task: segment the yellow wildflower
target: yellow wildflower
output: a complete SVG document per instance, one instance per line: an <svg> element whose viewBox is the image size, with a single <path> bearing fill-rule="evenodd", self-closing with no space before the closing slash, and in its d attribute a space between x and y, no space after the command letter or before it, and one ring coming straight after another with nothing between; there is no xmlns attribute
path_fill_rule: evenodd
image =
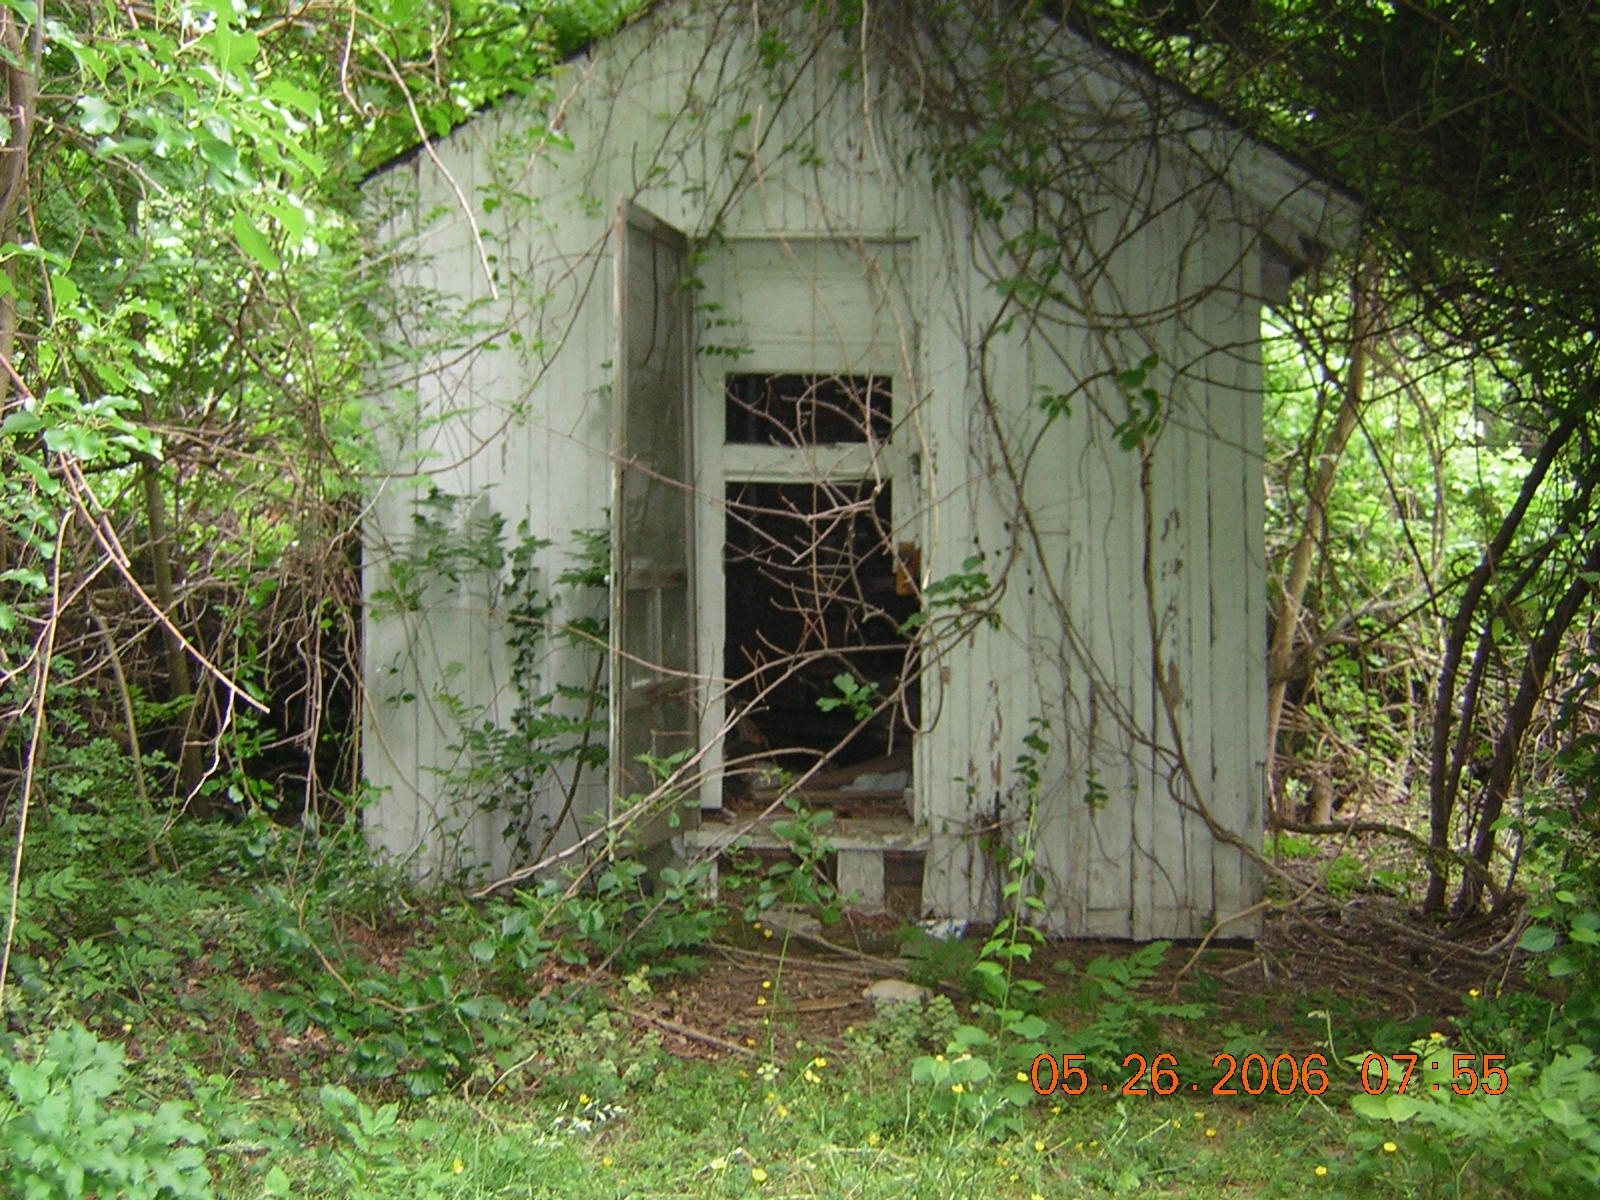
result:
<svg viewBox="0 0 1600 1200"><path fill-rule="evenodd" d="M750 1175L752 1180L757 1183L765 1183L769 1177L765 1169L760 1167L756 1167L751 1169Z"/></svg>
<svg viewBox="0 0 1600 1200"><path fill-rule="evenodd" d="M1384 1152L1389 1153L1393 1153L1397 1151L1398 1147L1396 1143L1392 1141L1386 1141L1383 1145Z"/></svg>
<svg viewBox="0 0 1600 1200"><path fill-rule="evenodd" d="M460 1174L465 1170L465 1163L461 1158L457 1157L453 1162L451 1168L453 1173Z"/></svg>
<svg viewBox="0 0 1600 1200"><path fill-rule="evenodd" d="M1207 1138L1215 1138L1217 1135L1217 1130L1214 1128L1207 1128L1204 1133Z"/></svg>
<svg viewBox="0 0 1600 1200"><path fill-rule="evenodd" d="M950 1089L953 1094L959 1095L964 1094L965 1090L966 1090L963 1084L959 1083L952 1084Z"/></svg>
<svg viewBox="0 0 1600 1200"><path fill-rule="evenodd" d="M1318 1165L1315 1169L1314 1173L1319 1177L1327 1176L1328 1172L1328 1168L1324 1165Z"/></svg>

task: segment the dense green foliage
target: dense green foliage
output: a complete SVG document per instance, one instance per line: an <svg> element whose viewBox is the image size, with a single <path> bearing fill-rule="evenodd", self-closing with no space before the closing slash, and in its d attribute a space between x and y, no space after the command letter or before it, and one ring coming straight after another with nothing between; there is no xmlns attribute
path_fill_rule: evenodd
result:
<svg viewBox="0 0 1600 1200"><path fill-rule="evenodd" d="M383 337L377 300L386 283L359 233L357 184L373 165L457 123L500 94L536 87L543 65L615 23L627 4L397 6L342 15L256 8L65 9L39 20L25 6L6 11L9 101L25 113L0 191L0 420L5 456L0 594L0 753L28 790L56 748L99 733L115 736L150 768L149 792L173 792L198 811L259 800L317 806L355 788L349 734L354 700L355 525L368 437L363 411ZM230 774L244 762L279 781L276 790ZM42 682L75 675L91 692L46 688ZM80 697L75 714L45 703Z"/></svg>

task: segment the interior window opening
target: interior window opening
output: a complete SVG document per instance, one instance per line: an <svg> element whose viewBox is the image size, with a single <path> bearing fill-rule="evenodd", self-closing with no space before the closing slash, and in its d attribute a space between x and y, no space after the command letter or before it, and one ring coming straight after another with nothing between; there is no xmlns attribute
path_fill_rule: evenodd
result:
<svg viewBox="0 0 1600 1200"><path fill-rule="evenodd" d="M730 374L725 377L725 437L729 444L796 446L887 442L892 428L892 387L889 378L869 375Z"/></svg>
<svg viewBox="0 0 1600 1200"><path fill-rule="evenodd" d="M724 670L731 682L729 710L740 715L726 743L725 805L766 805L779 795L786 779L818 767L801 791L805 799L864 808L883 803L903 812L903 798L911 782L913 724L921 705L913 643L901 629L917 607L917 597L897 556L891 525L892 487L869 480L826 483L734 483L726 490Z"/></svg>

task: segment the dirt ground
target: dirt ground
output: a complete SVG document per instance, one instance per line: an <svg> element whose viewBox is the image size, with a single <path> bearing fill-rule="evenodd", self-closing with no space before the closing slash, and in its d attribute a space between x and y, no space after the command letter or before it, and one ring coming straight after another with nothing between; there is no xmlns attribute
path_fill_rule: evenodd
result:
<svg viewBox="0 0 1600 1200"><path fill-rule="evenodd" d="M1275 912L1254 945L1172 945L1147 990L1152 996L1180 995L1198 979L1223 1024L1240 1014L1289 1036L1296 1027L1303 1038L1306 1009L1326 1006L1329 995L1337 995L1347 1016L1402 1023L1426 1016L1440 1021L1461 1012L1469 988L1491 995L1507 981L1515 929L1506 921L1447 928L1427 921L1390 898L1362 896L1339 905ZM806 1047L837 1047L849 1027L871 1019L875 1009L862 993L876 979L905 977L906 963L896 958L902 924L895 918L848 918L819 937L814 931L787 937L782 927L741 930L736 938L713 945L702 971L659 979L651 996L628 1007L639 1027L657 1029L667 1050L679 1056L716 1058L762 1051L783 1058L799 1042ZM1025 973L1057 988L1064 984L1058 961L1082 965L1101 955L1127 955L1131 943L1079 940L1050 943L1041 949ZM960 1004L964 994L952 986L950 996Z"/></svg>

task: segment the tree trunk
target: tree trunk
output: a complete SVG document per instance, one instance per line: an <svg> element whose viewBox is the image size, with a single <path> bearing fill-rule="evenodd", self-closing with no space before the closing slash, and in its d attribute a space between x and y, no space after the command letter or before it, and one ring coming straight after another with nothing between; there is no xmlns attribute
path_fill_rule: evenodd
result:
<svg viewBox="0 0 1600 1200"><path fill-rule="evenodd" d="M29 146L38 97L36 66L41 47L41 27L37 22L30 30L20 25L17 13L8 7L0 12L0 73L3 77L10 136L0 150L0 245L15 243L19 212L28 184ZM13 390L12 374L17 330L16 298L20 282L15 273L17 259L13 257L4 266L12 286L0 290L0 413L7 409Z"/></svg>
<svg viewBox="0 0 1600 1200"><path fill-rule="evenodd" d="M1366 372L1375 326L1376 299L1372 279L1359 269L1354 286L1349 358L1341 405L1319 455L1316 475L1307 494L1303 526L1290 556L1290 563L1275 621L1274 633L1268 656L1269 689L1267 714L1268 790L1274 798L1274 820L1286 820L1293 816L1277 767L1277 743L1303 610L1303 602L1315 553L1322 543L1326 520L1326 509L1340 459L1358 423L1364 401Z"/></svg>
<svg viewBox="0 0 1600 1200"><path fill-rule="evenodd" d="M1430 881L1424 901L1424 911L1442 911L1448 882L1445 874L1449 836L1465 753L1451 754L1451 729L1456 720L1456 683L1465 647L1486 590L1541 485L1561 450L1576 432L1596 398L1600 385L1593 384L1573 403L1542 446L1525 479L1517 499L1468 579L1448 628L1434 704L1430 765L1430 847L1438 852L1430 856ZM1474 687L1470 707L1461 720L1470 723L1475 713L1477 692ZM1463 748L1470 742L1471 728L1461 728L1457 741Z"/></svg>
<svg viewBox="0 0 1600 1200"><path fill-rule="evenodd" d="M1596 587L1591 581L1600 570L1600 541L1593 542L1575 578L1555 606L1527 652L1517 691L1499 735L1483 791L1483 804L1478 816L1471 856L1484 868L1488 866L1497 839L1495 824L1503 811L1520 761L1523 742L1543 691L1550 666L1570 626ZM1464 913L1477 906L1482 884L1478 874L1464 876L1456 907Z"/></svg>

